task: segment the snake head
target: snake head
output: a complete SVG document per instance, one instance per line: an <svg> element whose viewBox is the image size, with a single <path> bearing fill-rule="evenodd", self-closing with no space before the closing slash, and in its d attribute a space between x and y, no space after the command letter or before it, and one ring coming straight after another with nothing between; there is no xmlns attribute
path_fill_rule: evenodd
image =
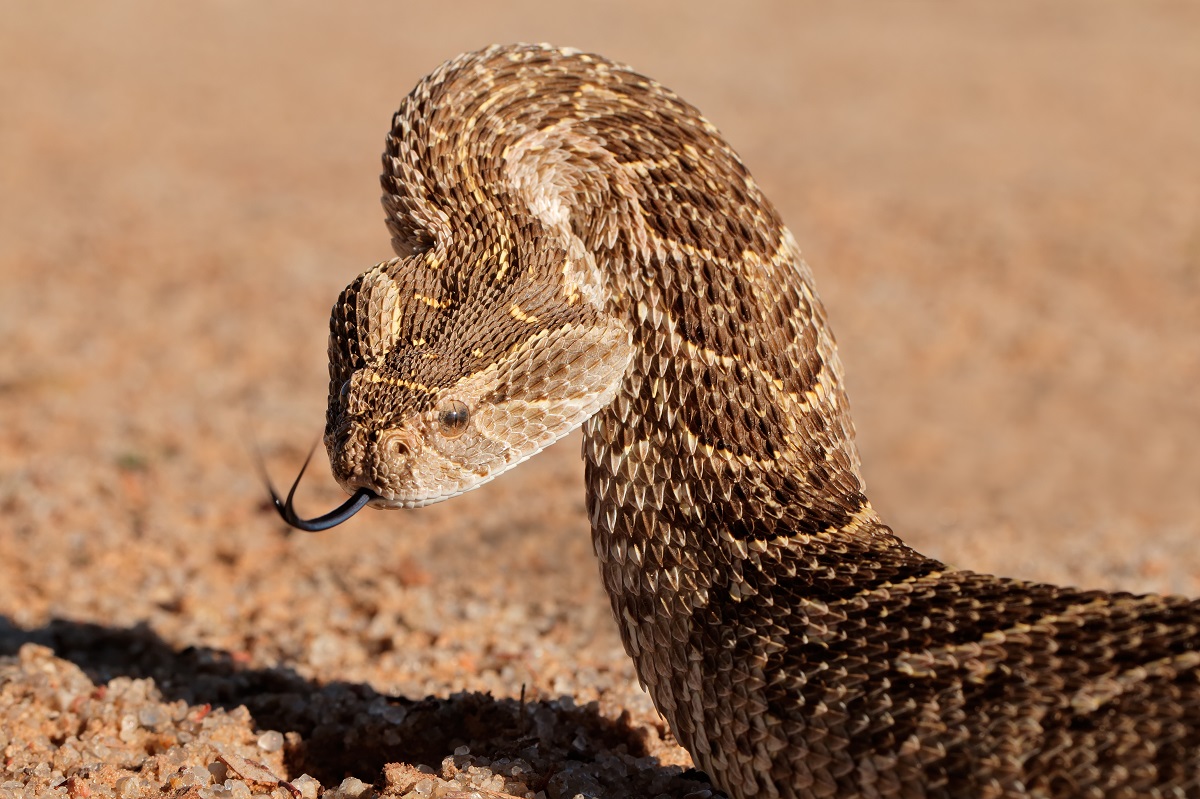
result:
<svg viewBox="0 0 1200 799"><path fill-rule="evenodd" d="M602 313L569 285L549 252L520 269L502 257L467 274L446 266L442 256L427 252L382 263L362 275L343 291L331 312L330 385L325 442L335 478L349 493L369 489L374 507L416 507L443 500L483 484L567 434L610 401L620 385L632 354L628 329Z"/></svg>

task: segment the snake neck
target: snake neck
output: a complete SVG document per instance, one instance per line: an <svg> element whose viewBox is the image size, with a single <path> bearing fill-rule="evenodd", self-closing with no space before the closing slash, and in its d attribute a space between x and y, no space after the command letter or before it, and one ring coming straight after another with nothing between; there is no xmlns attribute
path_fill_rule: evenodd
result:
<svg viewBox="0 0 1200 799"><path fill-rule="evenodd" d="M512 247L520 264L526 251L562 253L557 265L538 280L569 304L582 302L627 330L633 356L611 403L584 424L589 510L602 573L631 652L645 636L673 636L645 629L666 602L697 626L714 598L739 600L764 592L766 580L787 577L802 596L821 601L878 581L938 566L907 548L880 522L865 495L836 343L795 241L736 153L695 109L654 81L598 59L539 48L490 50L444 66L404 101L384 157L384 201L398 254L405 255L449 242L477 248L485 240ZM456 230L451 218L470 223Z"/></svg>
<svg viewBox="0 0 1200 799"><path fill-rule="evenodd" d="M589 501L598 550L634 557L663 548L659 560L669 579L699 553L723 547L735 561L762 547L816 552L843 546L866 557L909 557L867 502L835 341L795 241L734 150L696 109L651 79L591 56L539 47L493 48L445 64L412 92L396 115L384 160L384 203L398 254L459 247L462 262L511 263L539 272L533 282L572 308L586 303L604 320L626 328L633 355L612 403L585 424ZM559 254L554 265L538 266L547 251Z"/></svg>
<svg viewBox="0 0 1200 799"><path fill-rule="evenodd" d="M634 355L612 404L587 424L587 454L594 520L651 513L657 523L702 529L712 540L764 541L841 529L844 537L875 541L882 528L865 496L836 344L795 241L740 159L696 109L654 81L598 58L540 47L490 49L446 64L415 90L397 112L384 161L384 203L396 250L401 256L441 246L474 254L485 241L496 246L462 261L508 261L537 270L535 253L558 252L562 257L533 283L557 294L568 307L584 303L627 330Z"/></svg>
<svg viewBox="0 0 1200 799"><path fill-rule="evenodd" d="M824 567L812 570L813 594L852 579L857 559L925 562L892 537L866 499L835 340L794 239L737 155L697 110L663 87L636 73L592 57L540 48L488 50L442 68L404 102L385 153L384 202L399 254L418 251L435 241L512 242L520 263L526 250L563 254L538 285L552 286L566 304L585 302L604 318L627 328L633 355L612 403L585 423L584 451L593 531L610 591L618 595L631 580L712 585L713 552L729 564L748 563L778 549L819 559ZM447 219L469 219L469 229L454 231ZM440 153L455 153L451 170ZM484 229L506 219L504 230Z"/></svg>

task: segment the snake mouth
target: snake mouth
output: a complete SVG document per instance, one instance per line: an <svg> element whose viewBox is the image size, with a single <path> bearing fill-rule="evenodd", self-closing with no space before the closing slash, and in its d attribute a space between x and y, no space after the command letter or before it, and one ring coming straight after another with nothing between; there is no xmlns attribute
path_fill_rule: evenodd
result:
<svg viewBox="0 0 1200 799"><path fill-rule="evenodd" d="M275 508L283 520L292 527L308 532L317 532L329 529L346 521L378 496L373 490L363 487L358 488L351 497L333 510L319 516L308 519L301 518L296 512L293 503L295 493L315 450L314 445L294 481L285 499L281 499L264 470L264 477Z"/></svg>

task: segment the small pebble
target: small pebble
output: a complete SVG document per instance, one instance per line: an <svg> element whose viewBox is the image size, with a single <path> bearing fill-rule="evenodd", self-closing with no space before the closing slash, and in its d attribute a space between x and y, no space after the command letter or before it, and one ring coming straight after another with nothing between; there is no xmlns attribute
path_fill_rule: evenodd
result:
<svg viewBox="0 0 1200 799"><path fill-rule="evenodd" d="M257 740L257 744L258 748L266 752L272 752L279 751L284 746L284 736L278 731L271 730L263 733Z"/></svg>
<svg viewBox="0 0 1200 799"><path fill-rule="evenodd" d="M115 787L117 796L119 797L131 799L140 795L142 787L140 779L132 776L118 780Z"/></svg>
<svg viewBox="0 0 1200 799"><path fill-rule="evenodd" d="M252 793L249 787L244 781L238 780L227 780L224 785L233 799L251 799Z"/></svg>
<svg viewBox="0 0 1200 799"><path fill-rule="evenodd" d="M121 718L119 730L119 738L124 742L128 743L133 741L139 726L137 718L132 715L126 715Z"/></svg>
<svg viewBox="0 0 1200 799"><path fill-rule="evenodd" d="M341 799L358 799L369 792L370 786L357 778L349 777L342 782L332 794Z"/></svg>
<svg viewBox="0 0 1200 799"><path fill-rule="evenodd" d="M319 781L307 774L303 774L299 777L290 781L290 784L300 792L302 799L317 799L321 787Z"/></svg>
<svg viewBox="0 0 1200 799"><path fill-rule="evenodd" d="M149 705L138 710L138 722L144 727L152 730L157 728L164 723L166 719L166 715L162 709L155 705Z"/></svg>

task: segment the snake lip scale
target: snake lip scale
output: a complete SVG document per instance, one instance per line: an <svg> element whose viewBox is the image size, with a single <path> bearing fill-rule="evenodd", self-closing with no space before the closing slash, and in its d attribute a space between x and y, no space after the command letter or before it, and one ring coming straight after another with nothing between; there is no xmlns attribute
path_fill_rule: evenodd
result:
<svg viewBox="0 0 1200 799"><path fill-rule="evenodd" d="M334 476L352 497L332 513L306 521L271 489L277 509L290 524L312 530L334 526L364 507L417 507L459 495L513 467L575 428L582 427L588 512L601 576L626 650L656 706L696 763L729 797L1200 797L1200 600L1079 590L953 569L908 547L878 516L866 497L837 349L808 267L788 229L734 151L698 111L657 82L597 55L543 45L507 45L464 54L441 65L414 88L394 115L383 158L383 206L396 257L365 271L341 293L331 313L326 444Z"/></svg>

